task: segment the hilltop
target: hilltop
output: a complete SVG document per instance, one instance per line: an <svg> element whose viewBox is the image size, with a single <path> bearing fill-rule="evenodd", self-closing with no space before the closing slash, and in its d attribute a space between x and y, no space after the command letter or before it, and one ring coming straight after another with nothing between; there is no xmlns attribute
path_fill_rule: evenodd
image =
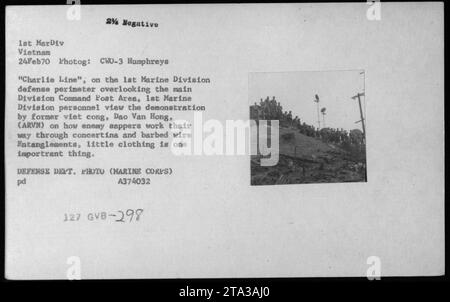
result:
<svg viewBox="0 0 450 302"><path fill-rule="evenodd" d="M274 166L264 167L260 165L260 155L252 156L251 163L251 169L252 173L251 180L251 185L287 184L294 183L305 183L360 182L365 181L365 158L359 157L335 144L330 143L326 143L319 139L302 134L298 129L280 127L279 132L279 141L280 155L278 164Z"/></svg>

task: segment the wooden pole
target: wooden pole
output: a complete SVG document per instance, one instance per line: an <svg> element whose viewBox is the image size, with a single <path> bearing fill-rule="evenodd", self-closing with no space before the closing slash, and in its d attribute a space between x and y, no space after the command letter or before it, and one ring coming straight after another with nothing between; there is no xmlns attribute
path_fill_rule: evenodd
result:
<svg viewBox="0 0 450 302"><path fill-rule="evenodd" d="M366 137L365 129L365 125L363 113L362 109L361 100L361 96L364 96L364 93L359 93L355 96L351 98L354 99L356 99L357 97L358 101L359 107L361 119L362 126L364 138Z"/></svg>
<svg viewBox="0 0 450 302"><path fill-rule="evenodd" d="M317 119L318 123L318 129L320 129L320 119L319 106L319 102L315 102L317 103L317 111L318 121Z"/></svg>

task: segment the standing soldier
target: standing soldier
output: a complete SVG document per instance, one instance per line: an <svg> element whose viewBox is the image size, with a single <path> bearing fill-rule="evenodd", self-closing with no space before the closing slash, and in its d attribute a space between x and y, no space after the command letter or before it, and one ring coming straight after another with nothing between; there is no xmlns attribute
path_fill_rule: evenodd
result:
<svg viewBox="0 0 450 302"><path fill-rule="evenodd" d="M265 118L264 113L263 107L264 105L263 99L261 97L260 101L260 105L258 107L258 120L264 119Z"/></svg>
<svg viewBox="0 0 450 302"><path fill-rule="evenodd" d="M294 127L297 123L298 119L298 115L297 117L296 115L292 122L291 127Z"/></svg>
<svg viewBox="0 0 450 302"><path fill-rule="evenodd" d="M267 96L264 102L264 109L265 119L268 120L270 119L270 100L268 96Z"/></svg>
<svg viewBox="0 0 450 302"><path fill-rule="evenodd" d="M281 120L282 118L282 108L280 102L278 102L277 105L277 119Z"/></svg>
<svg viewBox="0 0 450 302"><path fill-rule="evenodd" d="M277 103L275 97L276 96L273 96L271 102L271 115L272 119L277 119Z"/></svg>

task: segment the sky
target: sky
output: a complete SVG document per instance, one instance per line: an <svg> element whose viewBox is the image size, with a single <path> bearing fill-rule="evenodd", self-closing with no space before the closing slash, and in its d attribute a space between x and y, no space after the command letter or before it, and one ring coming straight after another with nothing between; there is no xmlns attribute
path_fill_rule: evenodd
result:
<svg viewBox="0 0 450 302"><path fill-rule="evenodd" d="M285 112L291 110L294 118L297 114L302 121L317 127L317 103L313 102L316 93L319 97L319 110L326 107L325 123L326 127L338 128L342 128L346 130L357 129L362 130L361 123L354 123L360 120L360 114L358 101L350 98L360 92L364 92L364 74L362 70L352 70L348 71L312 71L290 72L271 72L251 73L249 79L249 87L250 103L253 104L263 98L275 96L276 100L280 102ZM361 97L363 113L365 118L365 98ZM321 129L323 126L323 117L320 113Z"/></svg>

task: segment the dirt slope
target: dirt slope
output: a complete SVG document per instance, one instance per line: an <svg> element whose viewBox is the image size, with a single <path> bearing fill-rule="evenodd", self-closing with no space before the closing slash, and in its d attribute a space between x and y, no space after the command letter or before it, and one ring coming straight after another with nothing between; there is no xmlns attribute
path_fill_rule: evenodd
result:
<svg viewBox="0 0 450 302"><path fill-rule="evenodd" d="M303 135L297 130L289 128L280 128L279 132L280 157L277 165L270 167L262 167L260 164L260 156L252 156L252 160L251 164L252 174L251 181L253 185L282 184L305 183L356 182L365 181L365 169L361 168L362 163L356 162L348 153L336 146L322 142L321 140Z"/></svg>

